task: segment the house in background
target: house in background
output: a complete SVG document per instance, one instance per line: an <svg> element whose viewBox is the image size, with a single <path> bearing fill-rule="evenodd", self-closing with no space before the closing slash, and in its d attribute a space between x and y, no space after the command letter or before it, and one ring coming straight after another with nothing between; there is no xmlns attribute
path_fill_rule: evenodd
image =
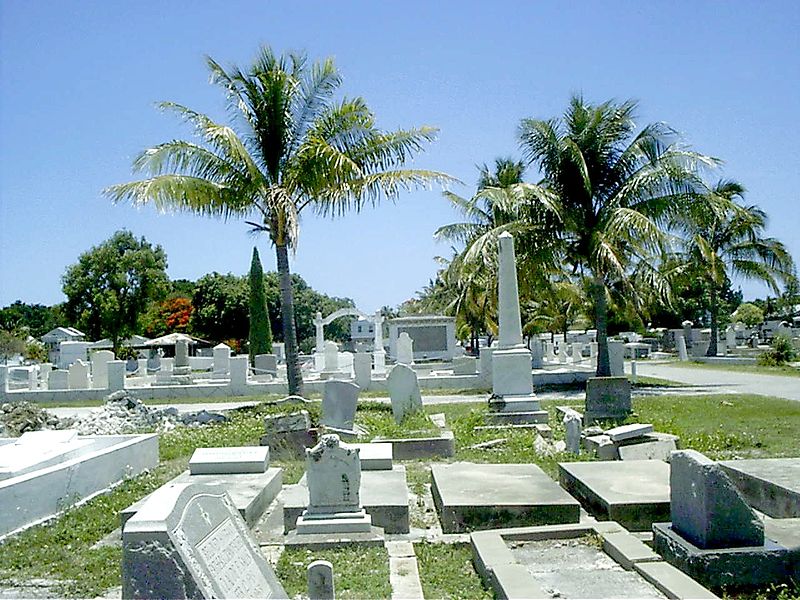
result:
<svg viewBox="0 0 800 600"><path fill-rule="evenodd" d="M41 337L41 341L43 342L48 353L48 359L50 363L59 364L60 352L60 343L67 341L84 341L86 336L83 332L71 327L57 327Z"/></svg>

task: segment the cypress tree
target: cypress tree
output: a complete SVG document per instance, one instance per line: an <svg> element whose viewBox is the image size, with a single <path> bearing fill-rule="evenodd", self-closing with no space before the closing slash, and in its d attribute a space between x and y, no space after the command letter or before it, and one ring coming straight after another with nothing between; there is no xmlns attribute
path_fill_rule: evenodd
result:
<svg viewBox="0 0 800 600"><path fill-rule="evenodd" d="M254 246L249 277L250 294L249 313L250 320L249 327L249 356L251 365L254 365L254 359L257 354L272 353L272 337L263 278L263 270L257 250Z"/></svg>

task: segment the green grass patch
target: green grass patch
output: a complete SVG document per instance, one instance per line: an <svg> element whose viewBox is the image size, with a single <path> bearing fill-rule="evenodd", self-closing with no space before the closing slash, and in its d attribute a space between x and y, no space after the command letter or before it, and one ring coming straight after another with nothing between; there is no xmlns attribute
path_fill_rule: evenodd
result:
<svg viewBox="0 0 800 600"><path fill-rule="evenodd" d="M425 410L408 414L400 425L395 422L390 405L385 403L369 402L359 402L355 420L357 424L366 430L368 439L382 438L386 439L401 438L405 439L427 437L438 435L439 431L435 424L428 418L428 414Z"/></svg>
<svg viewBox="0 0 800 600"><path fill-rule="evenodd" d="M384 547L374 547L366 548L353 545L344 545L335 549L317 550L308 550L300 548L287 548L281 555L276 568L276 572L289 597L305 596L307 592L307 566L315 560L328 560L333 566L335 594L338 599L360 599L391 598L391 589L389 579L388 555Z"/></svg>
<svg viewBox="0 0 800 600"><path fill-rule="evenodd" d="M493 594L484 588L481 581L472 564L472 551L468 544L434 544L426 542L421 542L414 545L423 592L424 598L437 598L475 600L493 598Z"/></svg>
<svg viewBox="0 0 800 600"><path fill-rule="evenodd" d="M637 376L637 380L636 384L632 384L632 389L641 388L658 388L669 387L674 388L685 387L689 387L687 384L657 377L643 376Z"/></svg>
<svg viewBox="0 0 800 600"><path fill-rule="evenodd" d="M715 363L709 363L694 361L675 363L673 366L681 368L686 368L744 373L749 373L767 375L776 375L800 377L800 368L789 365L771 366L752 364L739 365Z"/></svg>

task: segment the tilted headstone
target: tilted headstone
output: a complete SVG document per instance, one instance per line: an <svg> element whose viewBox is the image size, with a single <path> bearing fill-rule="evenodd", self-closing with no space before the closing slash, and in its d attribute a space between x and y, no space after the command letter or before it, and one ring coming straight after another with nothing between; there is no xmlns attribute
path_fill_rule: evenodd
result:
<svg viewBox="0 0 800 600"><path fill-rule="evenodd" d="M676 345L680 362L681 361L688 361L688 355L685 337L682 335L676 335Z"/></svg>
<svg viewBox="0 0 800 600"><path fill-rule="evenodd" d="M413 340L407 332L403 332L398 336L396 344L397 352L396 363L399 364L409 365L413 364Z"/></svg>
<svg viewBox="0 0 800 600"><path fill-rule="evenodd" d="M563 421L566 434L566 445L567 451L573 454L580 454L581 438L581 429L582 425L580 415L574 411L569 411L564 414Z"/></svg>
<svg viewBox="0 0 800 600"><path fill-rule="evenodd" d="M372 362L373 358L371 354L365 353L356 353L353 358L354 362L354 374L356 383L360 388L365 389L369 387L371 383L371 378Z"/></svg>
<svg viewBox="0 0 800 600"><path fill-rule="evenodd" d="M414 370L409 366L402 364L397 364L392 369L387 378L387 386L391 401L393 415L396 422L401 423L407 414L422 410L422 400L417 376Z"/></svg>
<svg viewBox="0 0 800 600"><path fill-rule="evenodd" d="M196 484L172 484L158 489L126 523L123 530L122 598L287 598L287 594L251 536L244 521L223 488Z"/></svg>
<svg viewBox="0 0 800 600"><path fill-rule="evenodd" d="M115 359L113 351L101 350L91 354L91 367L93 388L98 389L108 389L108 370L107 363Z"/></svg>
<svg viewBox="0 0 800 600"><path fill-rule="evenodd" d="M89 366L78 358L69 368L68 381L69 389L86 389L90 387L89 382Z"/></svg>
<svg viewBox="0 0 800 600"><path fill-rule="evenodd" d="M309 600L335 600L335 591L333 575L333 568L330 562L322 560L316 560L309 565L307 571L307 591Z"/></svg>
<svg viewBox="0 0 800 600"><path fill-rule="evenodd" d="M708 549L760 546L764 545L764 526L758 516L743 498L733 483L719 465L694 449L672 452L670 463L670 504L672 529L699 548Z"/></svg>
<svg viewBox="0 0 800 600"><path fill-rule="evenodd" d="M360 389L358 385L348 382L336 380L327 380L324 385L322 405L322 423L327 426L345 430L353 430Z"/></svg>

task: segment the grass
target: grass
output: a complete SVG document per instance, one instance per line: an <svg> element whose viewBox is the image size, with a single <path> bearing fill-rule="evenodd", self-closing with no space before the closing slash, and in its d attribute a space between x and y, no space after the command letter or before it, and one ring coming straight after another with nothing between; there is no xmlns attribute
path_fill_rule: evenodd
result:
<svg viewBox="0 0 800 600"><path fill-rule="evenodd" d="M276 568L276 572L290 599L307 593L307 566L315 560L328 560L333 566L335 594L338 599L366 599L391 597L391 589L389 580L388 555L384 547L373 547L367 548L350 545L346 545L333 549L312 551L300 548L286 549L281 555Z"/></svg>
<svg viewBox="0 0 800 600"><path fill-rule="evenodd" d="M800 377L800 368L788 365L772 366L753 364L740 365L713 363L708 363L692 361L674 363L672 366L683 368L687 368L745 373L749 373L765 375L775 375Z"/></svg>
<svg viewBox="0 0 800 600"><path fill-rule="evenodd" d="M390 405L374 402L360 402L356 416L355 422L367 431L369 440L380 438L386 439L401 438L409 438L430 437L439 433L438 427L433 424L424 410L408 414L400 425L395 422Z"/></svg>
<svg viewBox="0 0 800 600"><path fill-rule="evenodd" d="M468 544L434 544L426 542L421 542L414 545L423 592L424 598L438 598L476 600L493 598L493 594L482 586L480 578L474 569L472 563L472 551Z"/></svg>

